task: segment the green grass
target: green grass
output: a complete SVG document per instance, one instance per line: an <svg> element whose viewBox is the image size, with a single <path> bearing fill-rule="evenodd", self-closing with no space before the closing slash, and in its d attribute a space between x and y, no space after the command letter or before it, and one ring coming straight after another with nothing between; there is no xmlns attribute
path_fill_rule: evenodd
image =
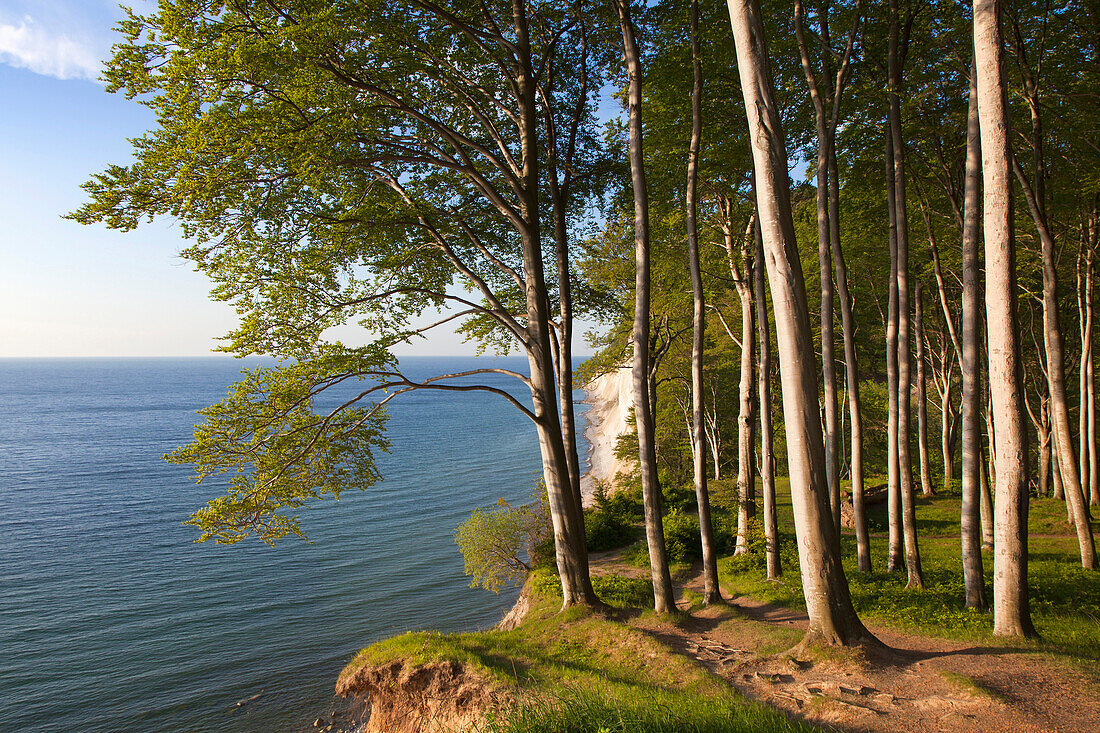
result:
<svg viewBox="0 0 1100 733"><path fill-rule="evenodd" d="M854 605L862 618L921 634L1001 644L1007 642L993 638L991 613L965 608L958 530L959 497L950 494L918 499L916 509L925 590L906 589L906 572L885 573L887 538L871 537L873 573L863 574L856 571L854 536L842 536L842 551ZM1065 520L1064 503L1053 499L1032 499L1029 515L1030 532L1035 535L1064 534L1060 537L1032 537L1029 542L1029 581L1032 616L1042 640L1027 644L1089 666L1100 659L1100 573L1081 569L1076 540ZM719 566L723 586L731 593L748 595L793 608L805 608L796 556L786 552L783 581L767 582L760 564L750 565L730 557L720 559ZM777 500L782 534L794 535L790 496L784 479ZM992 554L983 552L987 597L991 598ZM872 533L877 521L883 521L885 506L872 508Z"/></svg>
<svg viewBox="0 0 1100 733"><path fill-rule="evenodd" d="M499 688L512 691L515 703L490 719L487 730L494 733L547 732L636 733L682 731L704 733L724 731L811 731L819 729L787 719L784 715L736 694L726 683L677 654L638 628L581 608L559 613L560 597L545 589L553 584L544 583L543 591L532 585L530 614L522 625L515 630L457 634L429 632L409 633L379 642L361 651L342 673L350 676L363 667L403 659L412 664L453 660L481 673Z"/></svg>

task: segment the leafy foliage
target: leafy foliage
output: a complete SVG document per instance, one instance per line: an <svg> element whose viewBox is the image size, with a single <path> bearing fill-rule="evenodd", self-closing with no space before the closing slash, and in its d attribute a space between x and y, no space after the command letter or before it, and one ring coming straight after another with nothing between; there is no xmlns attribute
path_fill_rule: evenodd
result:
<svg viewBox="0 0 1100 733"><path fill-rule="evenodd" d="M223 401L200 411L207 421L196 427L193 442L164 456L169 462L195 465L196 481L227 475L229 491L195 512L187 522L202 529L201 542L212 538L227 545L255 535L268 544L289 534L305 538L297 514L287 514L329 494L337 499L348 488L365 489L380 480L374 462L374 452L390 447L384 435L385 415L381 403L365 403L370 388L327 412L316 411L317 396L334 383L371 378L389 359L379 350L362 349L354 351L319 354L312 359L274 368L261 367L250 370Z"/></svg>
<svg viewBox="0 0 1100 733"><path fill-rule="evenodd" d="M454 539L464 557L464 571L471 578L470 587L481 587L496 593L509 584L521 584L537 560L538 547L550 536L549 511L544 492L538 492L530 503L514 507L501 499L497 509L489 511L475 509L471 516L457 527Z"/></svg>

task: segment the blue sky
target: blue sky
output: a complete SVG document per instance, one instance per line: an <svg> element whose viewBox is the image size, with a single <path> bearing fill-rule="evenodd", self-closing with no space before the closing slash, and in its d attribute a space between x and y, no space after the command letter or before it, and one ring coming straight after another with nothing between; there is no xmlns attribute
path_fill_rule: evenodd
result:
<svg viewBox="0 0 1100 733"><path fill-rule="evenodd" d="M169 221L157 221L125 234L97 226L85 226L60 218L84 200L80 184L109 164L126 162L130 149L127 138L139 136L154 123L150 111L118 95L107 94L97 80L100 61L108 55L114 35L111 29L121 15L117 0L0 0L0 285L0 357L109 356L178 356L207 354L236 321L231 307L208 300L208 282L176 254L187 244ZM473 352L459 337L441 330L432 340L402 349L401 354L464 354ZM139 9L149 3L132 2Z"/></svg>

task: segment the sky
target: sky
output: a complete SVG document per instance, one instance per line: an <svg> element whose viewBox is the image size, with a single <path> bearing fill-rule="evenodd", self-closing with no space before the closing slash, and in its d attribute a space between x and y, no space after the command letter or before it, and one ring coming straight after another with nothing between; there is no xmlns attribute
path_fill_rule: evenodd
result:
<svg viewBox="0 0 1100 733"><path fill-rule="evenodd" d="M99 225L86 226L61 218L85 201L81 184L108 165L125 163L131 155L128 139L139 136L153 125L152 112L120 95L107 94L97 79L115 36L112 28L122 15L117 0L0 0L0 357L192 356L209 354L237 321L231 306L208 299L209 282L177 254L188 244L171 221L156 221L124 234ZM431 339L397 349L399 355L455 355L475 352L457 336L442 329ZM151 4L137 0L130 7L147 8ZM579 343L576 353L587 353ZM579 324L578 332L592 325Z"/></svg>

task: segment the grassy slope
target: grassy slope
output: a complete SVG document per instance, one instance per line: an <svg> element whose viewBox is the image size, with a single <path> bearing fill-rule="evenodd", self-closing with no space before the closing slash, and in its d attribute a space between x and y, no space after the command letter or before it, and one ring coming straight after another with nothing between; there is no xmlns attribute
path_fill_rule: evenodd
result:
<svg viewBox="0 0 1100 733"><path fill-rule="evenodd" d="M560 597L554 597L552 583L542 582L542 590L533 593L531 610L525 623L515 630L457 634L411 633L385 640L363 650L343 672L349 675L362 666L380 664L400 658L416 663L455 659L478 670L502 687L517 691L520 704L489 725L490 731L543 731L547 732L586 731L605 733L659 731L812 731L813 727L790 720L767 707L740 696L720 680L635 627L579 608L559 614Z"/></svg>
<svg viewBox="0 0 1100 733"><path fill-rule="evenodd" d="M887 541L886 536L871 536L874 573L858 574L855 564L855 543L853 535L842 536L846 572L856 607L862 618L878 623L929 635L997 643L992 634L992 614L965 608L958 531L959 495L939 495L929 498L917 497L917 525L926 590L905 590L906 572L885 573ZM1064 503L1053 499L1031 499L1028 525L1032 535L1062 535L1057 537L1033 536L1029 542L1029 581L1033 619L1042 639L1033 645L1090 667L1100 660L1100 572L1085 571L1080 567L1076 538L1066 520ZM721 559L719 567L724 589L736 595L748 595L791 607L805 607L796 564L785 567L782 583L769 583L758 566L748 568L729 557ZM793 540L793 517L787 480L781 479L777 498L781 532ZM887 529L885 504L871 508L869 522L872 533L884 533ZM987 591L991 595L992 553L983 552ZM797 564L797 555L787 551L784 560Z"/></svg>

